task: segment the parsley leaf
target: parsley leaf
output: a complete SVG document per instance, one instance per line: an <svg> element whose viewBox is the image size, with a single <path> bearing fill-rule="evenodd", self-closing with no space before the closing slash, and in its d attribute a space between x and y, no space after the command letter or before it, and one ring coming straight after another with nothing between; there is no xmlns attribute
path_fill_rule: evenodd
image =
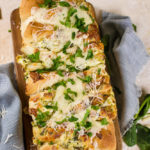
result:
<svg viewBox="0 0 150 150"><path fill-rule="evenodd" d="M62 77L64 76L63 72L65 71L62 70L57 70L57 74Z"/></svg>
<svg viewBox="0 0 150 150"><path fill-rule="evenodd" d="M66 81L62 80L62 81L55 83L52 87L56 90L59 86L63 86L66 87Z"/></svg>
<svg viewBox="0 0 150 150"><path fill-rule="evenodd" d="M86 124L82 125L88 130L92 127L92 123L88 121L84 123Z"/></svg>
<svg viewBox="0 0 150 150"><path fill-rule="evenodd" d="M98 106L92 105L91 108L95 110L99 110L101 108Z"/></svg>
<svg viewBox="0 0 150 150"><path fill-rule="evenodd" d="M92 132L88 132L87 135L90 137L92 137L93 133L92 135Z"/></svg>
<svg viewBox="0 0 150 150"><path fill-rule="evenodd" d="M132 26L135 32L137 31L137 26L134 24L132 24Z"/></svg>
<svg viewBox="0 0 150 150"><path fill-rule="evenodd" d="M104 118L100 121L102 125L107 125L108 123L107 119L105 118Z"/></svg>
<svg viewBox="0 0 150 150"><path fill-rule="evenodd" d="M87 32L88 30L88 26L89 25L85 26L84 18L80 18L76 15L75 14L75 18L76 20L74 26L75 28L79 29L79 31L83 32Z"/></svg>
<svg viewBox="0 0 150 150"><path fill-rule="evenodd" d="M67 88L67 90L64 92L64 97L66 100L71 100L71 101L74 101L73 98L71 97L73 94L75 97L77 97L77 92L73 91L70 88ZM71 96L70 95L71 95Z"/></svg>
<svg viewBox="0 0 150 150"><path fill-rule="evenodd" d="M79 77L77 78L84 82L89 83L92 81L92 77L90 76L85 76L85 78L84 79Z"/></svg>
<svg viewBox="0 0 150 150"><path fill-rule="evenodd" d="M70 65L66 65L66 67L69 71L70 72L79 72L81 70L76 69L74 66Z"/></svg>
<svg viewBox="0 0 150 150"><path fill-rule="evenodd" d="M67 118L65 118L61 121L56 121L56 123L60 125L61 124L67 121Z"/></svg>
<svg viewBox="0 0 150 150"><path fill-rule="evenodd" d="M87 60L93 58L93 52L90 48L88 51L88 53L86 59Z"/></svg>
<svg viewBox="0 0 150 150"><path fill-rule="evenodd" d="M87 109L85 114L81 122L81 125L84 126L86 122L86 121L90 114L90 110L88 109Z"/></svg>
<svg viewBox="0 0 150 150"><path fill-rule="evenodd" d="M72 8L69 9L65 22L61 21L60 22L61 24L65 26L70 28L71 26L71 22L70 17L71 17L78 11L76 9L72 7Z"/></svg>
<svg viewBox="0 0 150 150"><path fill-rule="evenodd" d="M68 53L66 51L69 47L71 43L71 41L69 41L67 42L66 43L63 48L64 49L62 49L64 54Z"/></svg>
<svg viewBox="0 0 150 150"><path fill-rule="evenodd" d="M59 4L60 6L65 7L70 7L70 4L68 2L64 1L60 1Z"/></svg>
<svg viewBox="0 0 150 150"><path fill-rule="evenodd" d="M40 59L39 55L40 57L40 52L39 51L35 53L27 56L32 62L38 62Z"/></svg>
<svg viewBox="0 0 150 150"><path fill-rule="evenodd" d="M79 119L73 116L71 116L68 120L68 121L73 122L77 121Z"/></svg>
<svg viewBox="0 0 150 150"><path fill-rule="evenodd" d="M75 32L72 32L72 40L74 40L76 35Z"/></svg>
<svg viewBox="0 0 150 150"><path fill-rule="evenodd" d="M75 57L85 57L82 55L82 51L78 46L78 48L75 54Z"/></svg>
<svg viewBox="0 0 150 150"><path fill-rule="evenodd" d="M58 110L58 104L57 101L55 105L46 105L45 108L48 109L52 109L56 111Z"/></svg>
<svg viewBox="0 0 150 150"><path fill-rule="evenodd" d="M39 7L44 8L48 8L55 7L56 6L56 2L52 0L44 0L44 3L43 4L39 4Z"/></svg>
<svg viewBox="0 0 150 150"><path fill-rule="evenodd" d="M70 61L71 63L75 63L75 55L71 55L70 57Z"/></svg>
<svg viewBox="0 0 150 150"><path fill-rule="evenodd" d="M100 67L98 70L98 75L100 75L101 71Z"/></svg>
<svg viewBox="0 0 150 150"><path fill-rule="evenodd" d="M89 8L83 5L82 6L81 4L80 9L87 11L89 11Z"/></svg>
<svg viewBox="0 0 150 150"><path fill-rule="evenodd" d="M68 83L69 81L73 86L75 83L76 82L72 79L68 79Z"/></svg>

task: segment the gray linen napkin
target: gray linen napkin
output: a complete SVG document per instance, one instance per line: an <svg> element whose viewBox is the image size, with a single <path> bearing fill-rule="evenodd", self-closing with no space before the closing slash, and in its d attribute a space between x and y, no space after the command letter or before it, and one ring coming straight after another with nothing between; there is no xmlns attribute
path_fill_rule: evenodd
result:
<svg viewBox="0 0 150 150"><path fill-rule="evenodd" d="M132 24L129 18L108 13L103 12L102 16L103 20L101 24L100 24L103 35L109 35L109 49L106 53L108 57L111 70L110 75L111 73L112 85L116 88L114 88L117 101L118 109L119 120L122 133L130 126L130 122L132 122L134 115L137 111L139 105L138 98L141 93L137 88L135 84L135 80L138 73L142 68L142 66L148 61L148 56L146 52L142 43L136 35L132 28ZM21 107L20 100L16 91L14 70L13 69L13 64L9 64L5 65L1 65L0 68L0 111L5 107L7 112L6 113L5 118L0 118L0 150L14 150L20 148L20 150L23 150L22 121L21 114ZM8 134L11 136L7 141ZM121 90L115 90L119 88ZM5 144L6 141L8 142Z"/></svg>
<svg viewBox="0 0 150 150"><path fill-rule="evenodd" d="M22 125L22 115L21 104L20 99L17 92L16 91L16 85L14 71L14 67L12 63L4 65L0 65L0 150L15 150L19 149L20 150L24 150L23 142Z"/></svg>
<svg viewBox="0 0 150 150"><path fill-rule="evenodd" d="M109 45L107 46L105 51L109 61L110 69L111 81L114 88L114 90L117 102L118 112L119 121L122 134L124 134L127 129L129 128L132 123L134 116L137 112L139 108L139 96L141 96L141 90L135 85L136 77L143 66L150 58L146 52L143 44L134 32L131 21L129 17L121 16L105 12L103 12L102 15L102 21L100 25L102 36L108 39L109 41Z"/></svg>

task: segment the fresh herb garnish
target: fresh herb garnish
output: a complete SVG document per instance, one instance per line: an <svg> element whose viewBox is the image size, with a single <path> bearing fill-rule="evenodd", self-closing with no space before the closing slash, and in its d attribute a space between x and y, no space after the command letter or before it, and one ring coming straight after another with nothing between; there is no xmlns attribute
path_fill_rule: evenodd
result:
<svg viewBox="0 0 150 150"><path fill-rule="evenodd" d="M104 118L100 121L102 125L107 125L108 123L107 119L105 118Z"/></svg>
<svg viewBox="0 0 150 150"><path fill-rule="evenodd" d="M82 6L81 4L80 9L87 11L89 11L89 8L83 5Z"/></svg>
<svg viewBox="0 0 150 150"><path fill-rule="evenodd" d="M137 124L137 121L141 119L147 115L150 108L150 96L149 94L145 97L144 101L141 106L138 113L135 116L135 121L134 119L132 127L126 132L126 133L123 138L124 142L129 146L133 146L137 144L140 149L141 150L149 150L150 148L150 129L140 124Z"/></svg>
<svg viewBox="0 0 150 150"><path fill-rule="evenodd" d="M85 78L81 78L79 77L77 78L84 82L89 83L92 81L92 77L90 76L85 76Z"/></svg>
<svg viewBox="0 0 150 150"><path fill-rule="evenodd" d="M56 2L52 0L44 0L44 3L43 4L39 4L39 7L44 8L51 8L56 6Z"/></svg>
<svg viewBox="0 0 150 150"><path fill-rule="evenodd" d="M58 28L58 26L54 26L54 30L55 32Z"/></svg>
<svg viewBox="0 0 150 150"><path fill-rule="evenodd" d="M60 6L65 7L70 7L70 4L68 2L64 1L60 1L59 4Z"/></svg>
<svg viewBox="0 0 150 150"><path fill-rule="evenodd" d="M72 7L72 8L69 9L65 22L61 21L60 22L61 24L65 26L70 28L71 26L71 22L70 17L71 17L78 11L76 9Z"/></svg>
<svg viewBox="0 0 150 150"><path fill-rule="evenodd" d="M85 44L84 42L84 47L86 47L90 44L87 42Z"/></svg>
<svg viewBox="0 0 150 150"><path fill-rule="evenodd" d="M61 124L67 121L67 118L65 118L61 121L56 121L56 123L60 125Z"/></svg>
<svg viewBox="0 0 150 150"><path fill-rule="evenodd" d="M88 132L87 135L90 137L92 137L93 133L92 135L92 132Z"/></svg>
<svg viewBox="0 0 150 150"><path fill-rule="evenodd" d="M69 81L73 86L75 83L76 82L72 79L68 79L68 83Z"/></svg>
<svg viewBox="0 0 150 150"><path fill-rule="evenodd" d="M62 50L64 54L68 53L66 51L69 47L71 43L71 41L67 41Z"/></svg>
<svg viewBox="0 0 150 150"><path fill-rule="evenodd" d="M36 119L35 119L37 124L39 127L43 127L46 126L46 122L49 118L50 116L49 111L43 112L40 110L38 110L38 113Z"/></svg>
<svg viewBox="0 0 150 150"><path fill-rule="evenodd" d="M72 40L74 40L76 35L75 32L72 32Z"/></svg>
<svg viewBox="0 0 150 150"><path fill-rule="evenodd" d="M101 71L100 67L98 70L98 75L100 75Z"/></svg>
<svg viewBox="0 0 150 150"><path fill-rule="evenodd" d="M90 48L88 51L88 53L86 59L87 60L93 58L93 52Z"/></svg>
<svg viewBox="0 0 150 150"><path fill-rule="evenodd" d="M67 89L64 93L64 97L67 101L68 100L74 101L72 97L74 95L76 98L77 96L77 92L73 91L69 88L67 88Z"/></svg>
<svg viewBox="0 0 150 150"><path fill-rule="evenodd" d="M62 70L57 70L57 74L62 77L64 76L63 72L65 71Z"/></svg>
<svg viewBox="0 0 150 150"><path fill-rule="evenodd" d="M62 80L62 81L55 83L52 87L56 90L59 86L63 86L66 87L66 81Z"/></svg>
<svg viewBox="0 0 150 150"><path fill-rule="evenodd" d="M70 62L74 64L75 62L75 54L74 54L70 56Z"/></svg>
<svg viewBox="0 0 150 150"><path fill-rule="evenodd" d="M92 123L88 121L87 120L83 126L87 129L85 130L89 130L92 126Z"/></svg>
<svg viewBox="0 0 150 150"><path fill-rule="evenodd" d="M11 29L9 29L8 32L11 32Z"/></svg>
<svg viewBox="0 0 150 150"><path fill-rule="evenodd" d="M137 31L137 26L134 24L132 24L132 26L135 32Z"/></svg>
<svg viewBox="0 0 150 150"><path fill-rule="evenodd" d="M98 106L92 105L91 108L95 110L99 110L101 108Z"/></svg>
<svg viewBox="0 0 150 150"><path fill-rule="evenodd" d="M88 109L87 109L85 114L80 124L83 126L86 124L86 120L87 120L90 114L90 110Z"/></svg>
<svg viewBox="0 0 150 150"><path fill-rule="evenodd" d="M78 47L77 51L76 49L75 57L79 57L83 58L84 57L82 53L82 50Z"/></svg>
<svg viewBox="0 0 150 150"><path fill-rule="evenodd" d="M79 29L80 32L87 32L88 30L88 24L86 27L85 24L84 18L80 18L76 15L75 14L75 18L76 20L74 26L75 28Z"/></svg>
<svg viewBox="0 0 150 150"><path fill-rule="evenodd" d="M74 66L70 65L66 65L66 67L69 71L70 72L77 72L77 73L81 70L76 69Z"/></svg>
<svg viewBox="0 0 150 150"><path fill-rule="evenodd" d="M56 111L58 110L58 103L56 101L55 105L46 105L45 108L48 109L52 109Z"/></svg>
<svg viewBox="0 0 150 150"><path fill-rule="evenodd" d="M40 52L39 51L35 53L27 56L28 58L29 59L33 62L38 62L40 59L39 55L40 57Z"/></svg>
<svg viewBox="0 0 150 150"><path fill-rule="evenodd" d="M70 122L74 122L78 120L79 119L73 116L72 116L67 120Z"/></svg>

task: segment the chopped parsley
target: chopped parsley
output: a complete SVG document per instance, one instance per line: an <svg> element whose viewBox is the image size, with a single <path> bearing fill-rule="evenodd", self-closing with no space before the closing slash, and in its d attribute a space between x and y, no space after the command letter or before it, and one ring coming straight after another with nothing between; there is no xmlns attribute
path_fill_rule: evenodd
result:
<svg viewBox="0 0 150 150"><path fill-rule="evenodd" d="M104 118L100 121L102 125L107 125L108 123L107 119L105 118Z"/></svg>
<svg viewBox="0 0 150 150"><path fill-rule="evenodd" d="M77 92L73 91L69 88L67 88L67 89L64 93L64 97L67 101L68 100L74 101L72 97L71 96L75 95L73 96L77 97Z"/></svg>
<svg viewBox="0 0 150 150"><path fill-rule="evenodd" d="M61 21L60 22L61 24L65 26L70 28L71 26L71 22L70 17L71 17L78 11L76 9L72 7L72 8L69 9L65 22Z"/></svg>
<svg viewBox="0 0 150 150"><path fill-rule="evenodd" d="M75 62L75 54L74 54L70 56L70 62L74 64Z"/></svg>
<svg viewBox="0 0 150 150"><path fill-rule="evenodd" d="M40 59L40 52L39 51L35 53L27 56L29 60L30 59L32 62L38 62Z"/></svg>
<svg viewBox="0 0 150 150"><path fill-rule="evenodd" d="M70 122L74 122L78 120L79 119L73 116L72 116L67 120Z"/></svg>
<svg viewBox="0 0 150 150"><path fill-rule="evenodd" d="M86 59L87 60L93 58L93 52L90 48L88 51L88 53Z"/></svg>
<svg viewBox="0 0 150 150"><path fill-rule="evenodd" d="M90 76L85 76L85 78L81 78L79 77L77 78L84 82L89 83L92 81L92 77Z"/></svg>
<svg viewBox="0 0 150 150"><path fill-rule="evenodd" d="M61 121L56 121L56 123L60 125L61 124L67 121L67 118L65 118Z"/></svg>
<svg viewBox="0 0 150 150"><path fill-rule="evenodd" d="M38 113L36 119L35 119L37 124L39 127L43 127L46 126L46 122L49 118L50 116L49 111L43 112L40 110L38 110Z"/></svg>
<svg viewBox="0 0 150 150"><path fill-rule="evenodd" d="M92 135L92 132L88 132L87 135L90 137L92 137L93 133Z"/></svg>
<svg viewBox="0 0 150 150"><path fill-rule="evenodd" d="M74 66L70 65L66 65L66 67L69 71L70 72L79 72L81 70L76 69Z"/></svg>
<svg viewBox="0 0 150 150"><path fill-rule="evenodd" d="M80 9L87 11L89 11L89 8L83 5L82 6L81 4Z"/></svg>
<svg viewBox="0 0 150 150"><path fill-rule="evenodd" d="M68 83L69 81L73 86L75 83L76 82L72 79L68 79Z"/></svg>
<svg viewBox="0 0 150 150"><path fill-rule="evenodd" d="M11 32L11 29L9 29L8 32Z"/></svg>
<svg viewBox="0 0 150 150"><path fill-rule="evenodd" d="M88 121L87 120L83 126L87 129L85 130L89 130L92 126L92 123Z"/></svg>
<svg viewBox="0 0 150 150"><path fill-rule="evenodd" d="M98 70L98 75L100 75L101 71L100 67Z"/></svg>
<svg viewBox="0 0 150 150"><path fill-rule="evenodd" d="M58 26L54 26L54 30L55 32L58 28Z"/></svg>
<svg viewBox="0 0 150 150"><path fill-rule="evenodd" d="M137 26L134 24L132 24L132 26L135 32L137 31Z"/></svg>
<svg viewBox="0 0 150 150"><path fill-rule="evenodd" d="M86 120L87 120L90 114L90 110L88 109L87 109L85 114L80 124L83 126L86 124Z"/></svg>
<svg viewBox="0 0 150 150"><path fill-rule="evenodd" d="M72 40L74 40L76 35L76 33L74 32L72 32Z"/></svg>
<svg viewBox="0 0 150 150"><path fill-rule="evenodd" d="M84 47L86 47L90 44L87 42L85 44L84 42Z"/></svg>
<svg viewBox="0 0 150 150"><path fill-rule="evenodd" d="M59 86L63 86L66 87L66 81L62 80L62 81L55 83L52 87L56 90Z"/></svg>
<svg viewBox="0 0 150 150"><path fill-rule="evenodd" d="M55 105L46 105L45 108L48 109L52 109L56 111L58 110L58 103L56 101Z"/></svg>
<svg viewBox="0 0 150 150"><path fill-rule="evenodd" d="M76 20L74 26L76 28L81 32L87 32L88 30L88 24L86 27L85 24L84 18L80 18L76 15L75 14L75 18Z"/></svg>
<svg viewBox="0 0 150 150"><path fill-rule="evenodd" d="M62 70L57 70L57 74L62 77L64 76L63 72L65 71Z"/></svg>
<svg viewBox="0 0 150 150"><path fill-rule="evenodd" d="M56 2L52 0L44 0L44 3L43 4L39 4L39 7L44 8L51 8L56 6Z"/></svg>
<svg viewBox="0 0 150 150"><path fill-rule="evenodd" d="M70 7L70 4L68 2L64 1L60 1L59 4L60 6L65 7Z"/></svg>
<svg viewBox="0 0 150 150"><path fill-rule="evenodd" d="M63 48L62 50L64 54L68 53L66 51L69 47L71 43L71 41L70 41L66 42L66 43Z"/></svg>
<svg viewBox="0 0 150 150"><path fill-rule="evenodd" d="M97 110L101 107L93 105L92 105L91 108L95 110Z"/></svg>
<svg viewBox="0 0 150 150"><path fill-rule="evenodd" d="M77 51L76 49L75 57L84 57L82 53L82 50L78 47Z"/></svg>

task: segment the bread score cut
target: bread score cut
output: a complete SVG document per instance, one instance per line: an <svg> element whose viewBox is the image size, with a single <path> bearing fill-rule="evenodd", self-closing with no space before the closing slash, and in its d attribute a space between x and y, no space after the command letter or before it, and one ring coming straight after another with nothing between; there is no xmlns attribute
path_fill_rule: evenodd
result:
<svg viewBox="0 0 150 150"><path fill-rule="evenodd" d="M29 97L29 113L32 117L33 138L33 142L39 150L116 150L116 140L114 123L113 122L116 117L117 112L115 99L112 87L110 83L110 78L106 70L106 64L104 51L104 47L100 39L99 30L92 5L82 0L22 0L20 8L21 28L21 33L23 41L21 50L23 55L17 55L17 62L22 65L26 84L26 93Z"/></svg>

